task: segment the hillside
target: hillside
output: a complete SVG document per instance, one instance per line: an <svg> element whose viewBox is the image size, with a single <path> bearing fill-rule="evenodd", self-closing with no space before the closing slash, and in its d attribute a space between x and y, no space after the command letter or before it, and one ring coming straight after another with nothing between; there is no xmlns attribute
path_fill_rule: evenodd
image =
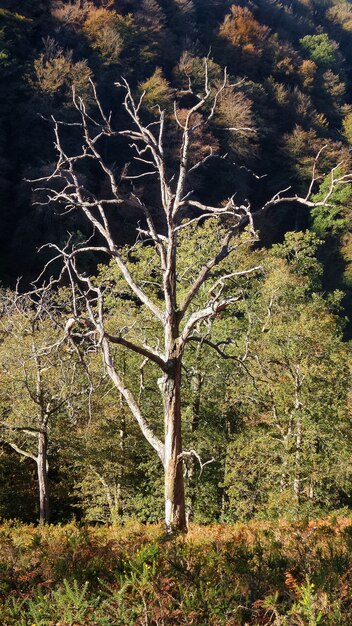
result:
<svg viewBox="0 0 352 626"><path fill-rule="evenodd" d="M165 519L167 527L185 531L189 520L206 524L256 520L309 519L333 513L349 516L352 504L351 373L351 277L352 5L342 0L260 0L235 4L225 0L62 0L21 2L1 0L0 17L0 282L0 435L0 517L29 523L50 521L121 525L132 519L149 524Z"/></svg>

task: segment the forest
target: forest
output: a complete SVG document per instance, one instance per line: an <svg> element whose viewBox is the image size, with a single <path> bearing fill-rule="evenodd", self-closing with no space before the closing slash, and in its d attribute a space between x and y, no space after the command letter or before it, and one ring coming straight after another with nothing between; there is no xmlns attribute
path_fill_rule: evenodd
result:
<svg viewBox="0 0 352 626"><path fill-rule="evenodd" d="M346 0L64 0L0 0L0 624L26 626L193 625L204 626L343 626L352 623L351 579L352 495L352 157L352 3Z"/></svg>

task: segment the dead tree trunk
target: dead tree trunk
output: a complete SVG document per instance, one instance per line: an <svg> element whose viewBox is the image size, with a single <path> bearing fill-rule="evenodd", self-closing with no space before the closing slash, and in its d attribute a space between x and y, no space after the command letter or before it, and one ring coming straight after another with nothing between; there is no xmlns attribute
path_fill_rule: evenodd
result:
<svg viewBox="0 0 352 626"><path fill-rule="evenodd" d="M37 439L37 453L36 455L21 448L13 442L9 442L9 445L19 454L36 462L38 482L40 520L40 524L44 524L49 522L49 499L48 476L48 463L47 459L48 441L48 435L46 430L31 429L31 433L35 435ZM22 427L17 430L24 430Z"/></svg>
<svg viewBox="0 0 352 626"><path fill-rule="evenodd" d="M165 478L164 482L165 488L164 492L165 502L165 523L168 531L177 530L183 531L186 530L186 521L184 487L183 465L182 456L181 407L181 362L178 360L170 372L163 378L164 408L164 428L165 432L164 449L164 462Z"/></svg>

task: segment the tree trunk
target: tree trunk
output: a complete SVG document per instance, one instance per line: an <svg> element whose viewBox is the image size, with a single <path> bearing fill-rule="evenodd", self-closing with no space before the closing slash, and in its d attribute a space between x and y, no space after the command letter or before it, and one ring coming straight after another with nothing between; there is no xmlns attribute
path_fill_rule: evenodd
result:
<svg viewBox="0 0 352 626"><path fill-rule="evenodd" d="M287 487L288 481L288 461L290 453L290 446L292 431L292 426L290 421L290 423L286 434L281 436L281 440L283 444L282 467L280 482L280 493L283 493Z"/></svg>
<svg viewBox="0 0 352 626"><path fill-rule="evenodd" d="M164 404L165 436L165 449L164 460L165 482L165 522L167 531L171 532L175 530L182 531L187 531L185 507L184 480L183 473L182 448L181 419L181 395L180 391L181 379L181 362L177 362L172 371L165 376L163 382Z"/></svg>
<svg viewBox="0 0 352 626"><path fill-rule="evenodd" d="M120 461L118 481L116 495L117 500L116 505L118 516L121 517L123 513L122 498L122 490L124 482L125 474L125 450L126 428L126 421L125 416L123 412L123 405L121 401L122 415L121 419L120 436Z"/></svg>
<svg viewBox="0 0 352 626"><path fill-rule="evenodd" d="M47 456L47 446L48 444L46 431L38 434L38 446L37 469L39 489L40 515L40 523L44 524L49 522L49 504L48 481Z"/></svg>
<svg viewBox="0 0 352 626"><path fill-rule="evenodd" d="M301 419L298 419L296 431L296 439L295 462L295 476L293 485L293 489L296 502L300 504L302 490L301 469L301 459L302 437L302 424Z"/></svg>
<svg viewBox="0 0 352 626"><path fill-rule="evenodd" d="M302 406L300 399L300 395L302 383L298 366L296 367L295 384L295 412L296 416L295 451L295 476L293 486L294 495L297 505L300 505L302 490L301 467L301 458L303 429L301 412Z"/></svg>

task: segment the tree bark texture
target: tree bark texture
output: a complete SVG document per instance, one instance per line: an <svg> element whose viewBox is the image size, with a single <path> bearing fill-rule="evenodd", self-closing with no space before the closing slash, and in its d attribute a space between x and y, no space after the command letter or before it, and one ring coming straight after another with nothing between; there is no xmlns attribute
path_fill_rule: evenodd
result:
<svg viewBox="0 0 352 626"><path fill-rule="evenodd" d="M163 382L164 402L165 438L164 456L165 484L165 521L167 532L177 531L185 531L187 527L185 505L184 483L182 453L181 412L181 362L178 362L170 373L165 376Z"/></svg>

